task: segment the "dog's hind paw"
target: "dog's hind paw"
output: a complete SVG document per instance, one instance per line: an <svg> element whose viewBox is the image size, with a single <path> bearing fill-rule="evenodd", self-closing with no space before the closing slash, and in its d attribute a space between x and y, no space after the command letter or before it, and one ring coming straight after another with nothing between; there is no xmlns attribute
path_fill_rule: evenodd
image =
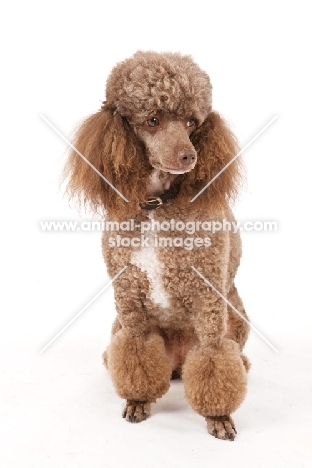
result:
<svg viewBox="0 0 312 468"><path fill-rule="evenodd" d="M210 416L206 417L208 432L215 437L220 439L233 441L237 433L234 423L233 419L228 415L223 416L214 416L216 417Z"/></svg>
<svg viewBox="0 0 312 468"><path fill-rule="evenodd" d="M134 423L137 423L147 419L150 415L151 409L151 405L149 402L145 402L134 400L127 400L124 408L122 413L122 417L126 419L126 421Z"/></svg>

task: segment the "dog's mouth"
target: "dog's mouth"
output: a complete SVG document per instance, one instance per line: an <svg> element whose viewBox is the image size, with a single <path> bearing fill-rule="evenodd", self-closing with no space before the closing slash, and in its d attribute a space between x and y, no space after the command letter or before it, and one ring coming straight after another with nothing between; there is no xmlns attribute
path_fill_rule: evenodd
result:
<svg viewBox="0 0 312 468"><path fill-rule="evenodd" d="M164 167L159 164L152 164L152 167L155 169L172 174L178 175L187 173L194 169L196 163L195 161L195 164L191 164L193 165L189 167L184 169L178 168L174 168Z"/></svg>
<svg viewBox="0 0 312 468"><path fill-rule="evenodd" d="M179 174L183 174L191 171L194 168L190 168L186 170L181 171L183 170L167 169L163 169L161 170L171 173L169 174L174 174L178 175Z"/></svg>

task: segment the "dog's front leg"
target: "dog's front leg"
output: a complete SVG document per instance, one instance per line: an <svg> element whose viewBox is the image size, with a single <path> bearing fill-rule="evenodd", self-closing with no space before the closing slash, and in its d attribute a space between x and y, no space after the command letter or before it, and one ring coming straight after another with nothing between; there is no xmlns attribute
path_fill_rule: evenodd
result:
<svg viewBox="0 0 312 468"><path fill-rule="evenodd" d="M192 306L192 315L194 327L198 340L198 345L188 353L183 369L183 376L186 397L194 410L206 418L209 433L220 439L234 440L236 431L231 415L239 406L245 397L247 381L246 372L240 353L239 346L235 341L225 338L226 332L227 305L225 301L228 268L226 264L227 237L218 239L217 247L209 259L202 262L191 279L192 289L190 293L190 302Z"/></svg>
<svg viewBox="0 0 312 468"><path fill-rule="evenodd" d="M170 384L171 368L165 349L164 340L156 331L151 328L144 304L144 281L142 281L142 273L135 265L129 265L126 271L114 282L115 296L119 322L121 327L114 333L106 354L107 364L116 391L120 397L127 400L123 415L128 422L139 422L147 418L150 413L150 403L161 397L168 389Z"/></svg>

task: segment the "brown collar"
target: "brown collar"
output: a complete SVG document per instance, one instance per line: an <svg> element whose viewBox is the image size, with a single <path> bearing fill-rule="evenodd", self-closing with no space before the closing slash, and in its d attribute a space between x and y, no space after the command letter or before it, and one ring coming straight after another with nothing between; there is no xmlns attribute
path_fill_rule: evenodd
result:
<svg viewBox="0 0 312 468"><path fill-rule="evenodd" d="M174 198L177 194L178 190L177 191L177 187L171 187L170 189L165 192L161 195L153 197L148 197L144 202L139 204L142 210L152 210L157 209L162 205L169 200Z"/></svg>

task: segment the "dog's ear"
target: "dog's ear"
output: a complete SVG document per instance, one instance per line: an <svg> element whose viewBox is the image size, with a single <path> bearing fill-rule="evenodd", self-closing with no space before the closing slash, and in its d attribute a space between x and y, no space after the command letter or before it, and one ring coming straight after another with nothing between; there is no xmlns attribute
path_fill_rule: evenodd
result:
<svg viewBox="0 0 312 468"><path fill-rule="evenodd" d="M77 198L81 204L86 205L96 212L105 212L116 217L123 217L139 210L138 203L144 200L148 176L148 162L144 156L144 149L127 121L115 111L104 107L102 110L91 116L84 121L78 130L72 145L79 151L80 155L75 150L71 149L64 173L67 180L67 192L70 198ZM107 182L108 180L128 201L127 203Z"/></svg>
<svg viewBox="0 0 312 468"><path fill-rule="evenodd" d="M215 180L203 192L196 200L196 203L218 208L222 208L229 200L236 197L242 177L241 164L239 158L231 162L237 154L239 150L237 140L228 126L218 113L212 111L203 123L191 136L191 140L197 152L198 158L195 168L186 175L190 187L189 194L193 197L207 184L216 176ZM227 168L220 173L225 167Z"/></svg>

